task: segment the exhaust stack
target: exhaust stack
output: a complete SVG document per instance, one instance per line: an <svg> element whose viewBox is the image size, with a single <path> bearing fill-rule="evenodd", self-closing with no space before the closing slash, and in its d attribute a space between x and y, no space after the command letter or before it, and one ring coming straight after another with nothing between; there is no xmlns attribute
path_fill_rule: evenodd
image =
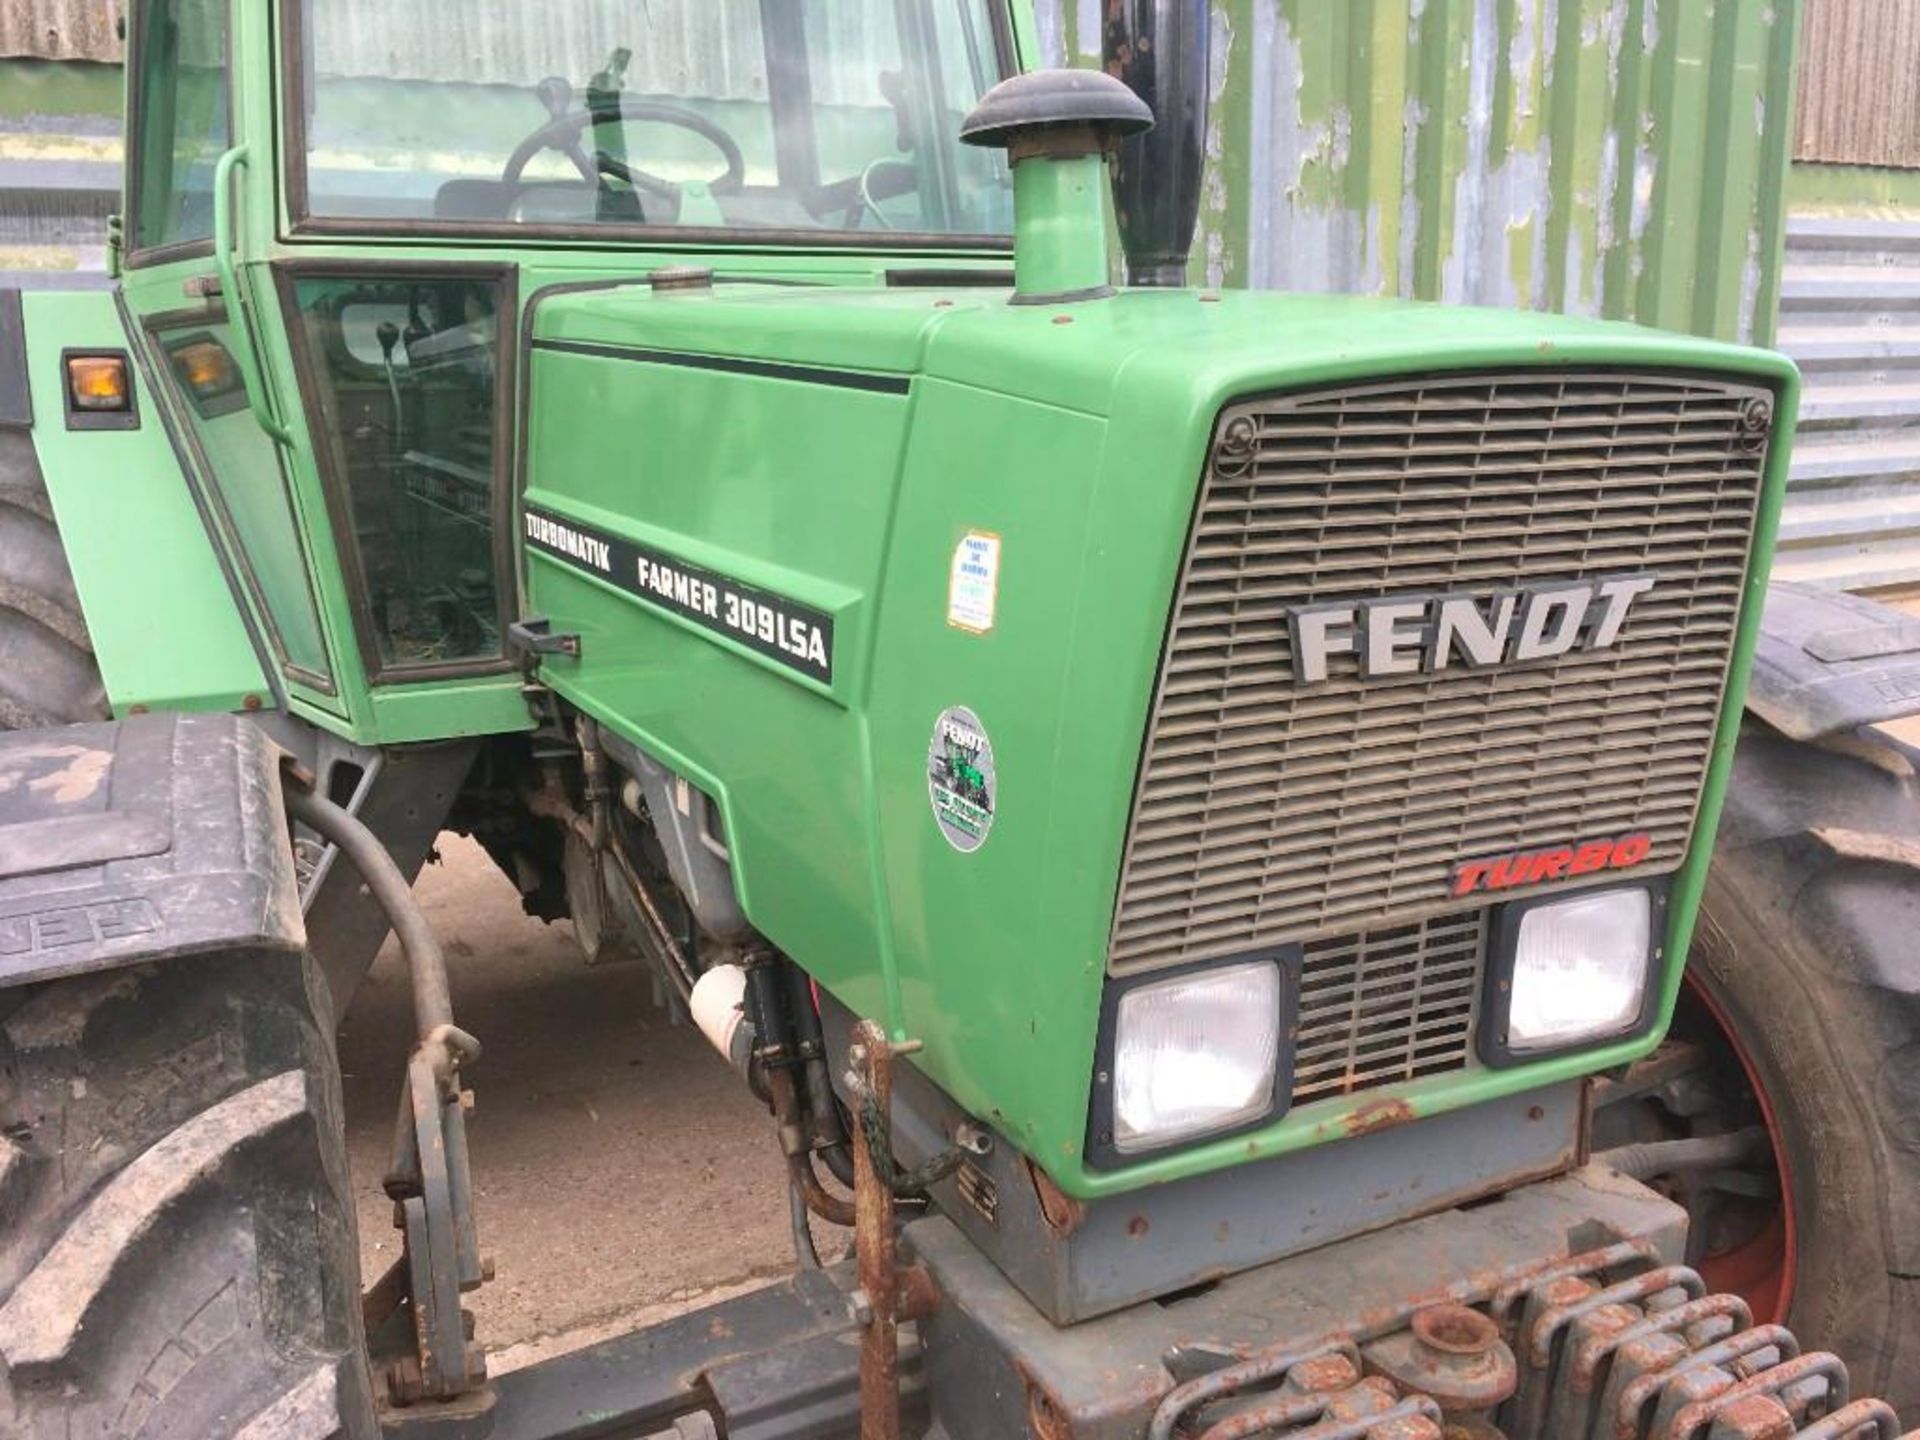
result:
<svg viewBox="0 0 1920 1440"><path fill-rule="evenodd" d="M962 124L961 139L968 144L1006 149L1015 180L1015 305L1070 302L1110 295L1106 216L1106 173L1116 144L1153 126L1153 116L1146 104L1118 80L1099 72L1049 69L1014 77L991 88Z"/></svg>
<svg viewBox="0 0 1920 1440"><path fill-rule="evenodd" d="M1209 103L1209 0L1107 0L1102 52L1107 73L1121 80L1150 108L1156 123L1150 132L1135 134L1120 142L1114 173L1114 204L1129 285L1174 288L1187 284L1187 265L1197 221Z"/></svg>

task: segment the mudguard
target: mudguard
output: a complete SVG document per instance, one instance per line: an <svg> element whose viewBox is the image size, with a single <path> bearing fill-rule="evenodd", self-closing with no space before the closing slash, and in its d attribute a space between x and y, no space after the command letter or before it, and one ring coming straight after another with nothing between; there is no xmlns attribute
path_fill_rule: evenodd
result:
<svg viewBox="0 0 1920 1440"><path fill-rule="evenodd" d="M1920 749L1910 743L1911 728L1886 723L1920 711L1920 619L1859 597L1775 584L1769 594L1743 729L1728 787L1709 884L1777 935L1793 934L1829 978L1870 999L1848 1044L1881 1058L1875 1119L1894 1149L1920 1162L1920 957L1913 940L1920 931ZM1920 1194L1914 1194L1906 1243L1908 1273L1920 1274Z"/></svg>
<svg viewBox="0 0 1920 1440"><path fill-rule="evenodd" d="M220 557L152 382L124 323L114 291L0 291L0 496L45 494L50 501L91 643L115 714L135 709L234 710L274 703L258 647ZM133 357L134 426L115 429L73 429L66 411L61 357L73 349L126 351Z"/></svg>
<svg viewBox="0 0 1920 1440"><path fill-rule="evenodd" d="M1813 740L1920 712L1920 618L1864 598L1793 583L1776 583L1770 587L1750 679L1747 708L1774 729L1795 740Z"/></svg>
<svg viewBox="0 0 1920 1440"><path fill-rule="evenodd" d="M0 734L0 987L213 951L300 950L305 942L278 776L279 751L256 725L237 715L149 715L121 721Z"/></svg>

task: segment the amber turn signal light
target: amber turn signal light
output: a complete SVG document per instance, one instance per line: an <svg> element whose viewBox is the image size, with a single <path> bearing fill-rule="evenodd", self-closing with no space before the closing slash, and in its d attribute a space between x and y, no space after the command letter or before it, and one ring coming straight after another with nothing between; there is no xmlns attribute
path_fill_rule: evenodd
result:
<svg viewBox="0 0 1920 1440"><path fill-rule="evenodd" d="M70 405L73 410L92 413L129 411L131 404L131 392L126 357L116 356L69 356L66 360L66 380Z"/></svg>
<svg viewBox="0 0 1920 1440"><path fill-rule="evenodd" d="M170 355L174 369L184 383L202 400L213 399L238 390L238 376L231 356L224 346L211 339L190 342L171 350Z"/></svg>

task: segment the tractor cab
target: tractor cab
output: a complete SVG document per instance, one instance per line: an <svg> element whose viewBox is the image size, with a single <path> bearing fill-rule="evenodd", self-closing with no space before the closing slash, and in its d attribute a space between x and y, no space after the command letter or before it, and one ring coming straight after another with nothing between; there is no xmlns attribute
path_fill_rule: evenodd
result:
<svg viewBox="0 0 1920 1440"><path fill-rule="evenodd" d="M523 724L508 629L517 618L508 524L529 310L537 298L692 263L793 286L1005 269L1013 216L1008 169L1000 154L960 143L961 119L1021 58L1013 19L1001 0L807 0L803 3L588 0L446 7L419 0L229 8L199 0L153 0L131 27L131 162L122 279L129 310L147 338L162 401L181 418L188 453L232 546L228 558L273 689L319 725L362 741L411 737L453 715L466 730Z"/></svg>

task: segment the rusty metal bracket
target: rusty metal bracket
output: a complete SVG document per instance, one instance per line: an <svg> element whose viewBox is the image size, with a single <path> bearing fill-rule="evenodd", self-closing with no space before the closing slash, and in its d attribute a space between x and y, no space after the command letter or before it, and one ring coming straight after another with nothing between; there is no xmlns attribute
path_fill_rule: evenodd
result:
<svg viewBox="0 0 1920 1440"><path fill-rule="evenodd" d="M409 884L376 835L350 813L313 791L313 777L291 763L282 768L288 816L314 830L357 870L394 929L408 964L418 1039L410 1055L397 1118L391 1165L384 1181L403 1240L402 1260L362 1301L372 1328L405 1307L410 1310L414 1352L393 1358L384 1369L387 1399L395 1405L454 1400L482 1388L487 1379L484 1351L471 1340L459 1297L491 1277L479 1254L465 1121L473 1096L461 1086L461 1070L480 1056L480 1042L454 1024L444 953Z"/></svg>
<svg viewBox="0 0 1920 1440"><path fill-rule="evenodd" d="M417 1044L410 1059L395 1141L394 1162L384 1184L396 1207L396 1226L402 1231L405 1297L410 1303L415 1354L395 1359L386 1369L388 1397L397 1405L456 1398L486 1383L485 1352L472 1342L460 1298L490 1278L490 1268L479 1255L465 1123L473 1095L459 1086L459 1066L480 1053L474 1039L449 1023L438 1026Z"/></svg>
<svg viewBox="0 0 1920 1440"><path fill-rule="evenodd" d="M862 1327L860 1370L860 1440L898 1440L900 1429L899 1323L929 1314L936 1300L931 1278L921 1266L899 1266L894 1206L896 1176L890 1149L889 1132L895 1057L918 1050L918 1042L891 1043L881 1025L863 1020L854 1031L847 1082L864 1117L854 1137L856 1271L859 1285L852 1298L855 1318ZM878 1117L878 1124L864 1123L868 1114Z"/></svg>

